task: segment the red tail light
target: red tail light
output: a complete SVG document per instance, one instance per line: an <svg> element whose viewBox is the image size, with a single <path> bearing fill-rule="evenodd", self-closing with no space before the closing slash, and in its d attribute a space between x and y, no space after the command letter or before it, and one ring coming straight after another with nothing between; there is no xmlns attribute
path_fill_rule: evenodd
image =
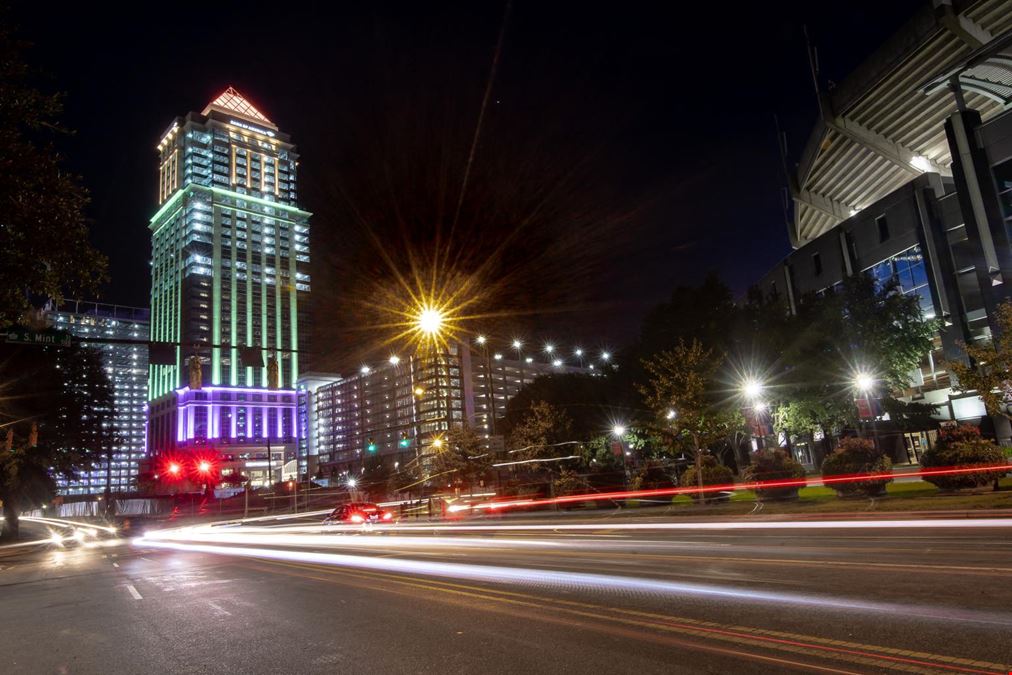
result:
<svg viewBox="0 0 1012 675"><path fill-rule="evenodd" d="M360 523L364 522L364 518L361 514L355 513L350 516L350 521L356 523Z"/></svg>
<svg viewBox="0 0 1012 675"><path fill-rule="evenodd" d="M391 520L393 516L391 512L383 512L382 517L383 520L387 520L387 521Z"/></svg>

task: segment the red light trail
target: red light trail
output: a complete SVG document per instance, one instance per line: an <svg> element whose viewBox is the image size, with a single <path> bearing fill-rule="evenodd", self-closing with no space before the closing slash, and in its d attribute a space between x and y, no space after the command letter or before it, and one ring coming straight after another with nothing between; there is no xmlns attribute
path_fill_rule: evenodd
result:
<svg viewBox="0 0 1012 675"><path fill-rule="evenodd" d="M616 491L604 493L589 493L548 498L528 499L505 501L490 501L474 505L474 509L501 510L511 508L591 501L636 499L648 497L671 496L762 489L794 487L808 487L818 484L830 486L836 484L885 479L956 475L974 473L1012 471L1012 466L1005 464L924 469L898 474L887 472L848 474L818 478L787 479L723 484L700 487L679 487L639 490Z"/></svg>

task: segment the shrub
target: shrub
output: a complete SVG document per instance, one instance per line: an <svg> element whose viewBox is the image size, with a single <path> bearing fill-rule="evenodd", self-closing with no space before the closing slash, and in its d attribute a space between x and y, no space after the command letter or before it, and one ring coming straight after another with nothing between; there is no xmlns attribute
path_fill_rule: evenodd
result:
<svg viewBox="0 0 1012 675"><path fill-rule="evenodd" d="M787 452L781 449L757 451L752 457L752 462L743 473L743 478L750 482L757 482L790 479L800 479L805 477L805 471L803 466ZM800 485L792 487L768 488L755 488L756 497L761 501L797 498Z"/></svg>
<svg viewBox="0 0 1012 675"><path fill-rule="evenodd" d="M727 467L719 463L716 458L711 455L704 455L701 460L703 482L703 486L728 484L733 482L733 472ZM683 474L681 478L681 486L690 488L698 486L696 467L693 463ZM693 499L709 499L716 498L716 494L708 493L700 494L694 492Z"/></svg>
<svg viewBox="0 0 1012 675"><path fill-rule="evenodd" d="M822 466L822 473L824 477L869 473L879 473L890 472L892 465L891 460L875 447L871 440L850 437L842 439L840 445L824 459ZM887 483L893 481L891 477L854 481L827 484L841 496L877 496L883 494Z"/></svg>
<svg viewBox="0 0 1012 675"><path fill-rule="evenodd" d="M943 430L935 447L922 453L921 464L924 468L947 467L968 467L976 465L994 465L1007 463L1005 450L981 436L978 428L972 425L965 424L951 430ZM975 472L963 474L940 476L923 476L925 480L944 490L951 490L973 488L989 484L1005 475L1009 468L996 470Z"/></svg>

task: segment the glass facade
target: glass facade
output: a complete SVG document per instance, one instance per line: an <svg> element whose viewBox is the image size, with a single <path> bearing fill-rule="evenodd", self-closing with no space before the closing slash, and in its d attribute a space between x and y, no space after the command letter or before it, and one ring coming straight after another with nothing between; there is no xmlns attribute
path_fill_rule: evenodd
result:
<svg viewBox="0 0 1012 675"><path fill-rule="evenodd" d="M873 277L878 285L882 287L894 281L898 284L898 288L904 295L915 295L918 299L922 314L924 319L934 319L936 314L928 283L928 275L923 254L920 246L916 245L873 266L867 270Z"/></svg>
<svg viewBox="0 0 1012 675"><path fill-rule="evenodd" d="M192 355L200 357L205 384L246 387L266 387L268 358L277 358L281 386L293 388L304 364L305 338L300 330L310 289L309 262L309 213L297 208L297 154L288 137L231 87L202 112L175 120L159 144L159 209L150 222L152 237L151 340L187 344L185 349L177 348L175 364L151 366L149 393L153 400L188 383L187 362ZM239 348L256 348L260 358L244 363L239 358Z"/></svg>
<svg viewBox="0 0 1012 675"><path fill-rule="evenodd" d="M115 431L119 444L113 448L112 467L107 467L106 461L96 462L75 481L58 480L60 494L72 495L104 493L108 481L113 493L135 492L139 463L144 459L146 451L145 422L147 394L148 354L145 343L149 329L149 312L145 309L80 302L71 303L57 311L49 312L49 318L55 326L78 337L141 341L141 344L93 343L92 347L101 354L103 365L113 389Z"/></svg>

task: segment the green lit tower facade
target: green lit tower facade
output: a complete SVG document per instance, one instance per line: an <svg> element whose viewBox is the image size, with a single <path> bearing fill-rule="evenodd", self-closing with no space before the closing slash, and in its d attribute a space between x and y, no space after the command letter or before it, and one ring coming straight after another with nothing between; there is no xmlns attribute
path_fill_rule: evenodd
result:
<svg viewBox="0 0 1012 675"><path fill-rule="evenodd" d="M158 144L158 209L150 221L152 236L151 340L178 344L173 364L151 365L149 397L153 401L183 388L190 382L189 361L194 355L200 359L204 387L267 388L269 360L277 359L280 388L293 389L301 370L306 370L304 321L310 287L309 264L309 214L297 205L297 153L288 136L231 86L201 112L174 119Z"/></svg>

